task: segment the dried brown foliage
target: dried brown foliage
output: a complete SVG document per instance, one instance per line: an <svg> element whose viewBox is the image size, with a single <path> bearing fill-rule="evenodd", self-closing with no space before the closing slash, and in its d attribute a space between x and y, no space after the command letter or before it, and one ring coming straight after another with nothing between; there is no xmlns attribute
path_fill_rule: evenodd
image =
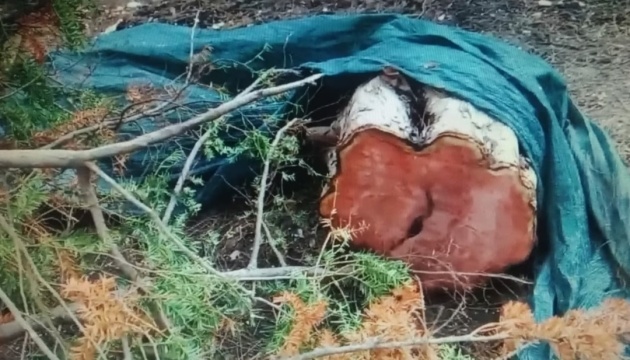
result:
<svg viewBox="0 0 630 360"><path fill-rule="evenodd" d="M7 310L0 312L0 324L3 324L11 322L15 320L15 318L11 312Z"/></svg>
<svg viewBox="0 0 630 360"><path fill-rule="evenodd" d="M313 304L307 304L296 294L286 292L274 298L274 303L287 303L291 305L294 311L293 326L282 347L278 353L283 356L290 356L298 354L301 347L310 340L315 327L318 326L325 317L327 308L327 301L321 300Z"/></svg>
<svg viewBox="0 0 630 360"><path fill-rule="evenodd" d="M129 158L130 154L128 153L126 154L121 154L114 157L114 160L113 169L116 174L121 175L125 173L123 172L127 169L126 167L126 163Z"/></svg>
<svg viewBox="0 0 630 360"><path fill-rule="evenodd" d="M325 307L320 303L308 306L302 302L293 294L291 303L296 314L293 323L292 331L279 355L284 356L297 355L301 347L308 345L319 347L332 347L350 344L359 344L376 337L385 342L398 341L403 341L426 336L427 332L423 324L424 300L421 290L417 284L409 283L393 290L391 294L380 298L370 304L364 312L361 324L355 331L342 334L335 334L332 330L324 328L317 331L315 339L311 338L314 327L322 321L325 315ZM381 359L386 360L437 359L437 349L432 346L424 345L412 348L375 349L347 354L338 354L327 356L322 359L336 360L357 359L362 360ZM301 313L307 314L302 318Z"/></svg>
<svg viewBox="0 0 630 360"><path fill-rule="evenodd" d="M62 283L72 278L77 279L82 277L83 275L77 263L76 256L69 250L56 246L53 236L50 231L41 224L42 223L35 218L31 217L25 220L24 227L24 232L27 237L42 245L53 248L57 258L57 265Z"/></svg>
<svg viewBox="0 0 630 360"><path fill-rule="evenodd" d="M132 83L127 87L126 98L129 103L133 105L128 114L134 114L141 113L150 109L156 105L159 101L167 101L172 98L171 94L166 90L156 88L152 83Z"/></svg>
<svg viewBox="0 0 630 360"><path fill-rule="evenodd" d="M20 54L29 54L33 59L39 63L43 63L48 52L61 45L62 41L61 33L59 27L59 19L53 8L52 2L40 10L27 14L16 21L18 28L16 32L8 42L4 50L3 58L6 64L10 64Z"/></svg>
<svg viewBox="0 0 630 360"><path fill-rule="evenodd" d="M96 108L77 111L73 114L72 118L53 128L35 133L32 139L34 145L39 147L47 144L66 134L76 131L82 128L98 124L103 121L103 120L110 110L104 107L96 107ZM98 132L102 139L108 140L114 138L114 132L107 128L103 127ZM64 144L63 148L77 150L83 148L83 147L78 141L71 141Z"/></svg>
<svg viewBox="0 0 630 360"><path fill-rule="evenodd" d="M550 344L561 360L586 359L619 359L623 357L624 345L619 341L619 337L625 333L630 332L630 302L622 299L614 298L604 301L600 307L587 311L579 309L569 311L562 317L555 316L540 323L535 323L531 310L527 304L519 302L510 302L503 307L498 330L508 334L513 338L504 342L503 351L504 355L514 352L518 346L534 341L544 341Z"/></svg>
<svg viewBox="0 0 630 360"><path fill-rule="evenodd" d="M80 279L83 275L81 270L77 263L75 255L70 251L66 249L56 249L57 261L62 281L66 282L72 279Z"/></svg>
<svg viewBox="0 0 630 360"><path fill-rule="evenodd" d="M94 344L101 345L122 339L125 335L136 334L148 334L156 330L154 323L145 313L139 310L138 304L140 297L136 291L128 291L123 293L117 289L115 278L101 276L97 281L89 281L86 277L80 278L70 278L62 287L62 296L81 305L76 313L84 324L85 332L72 349L71 360L91 360L96 359L96 348Z"/></svg>

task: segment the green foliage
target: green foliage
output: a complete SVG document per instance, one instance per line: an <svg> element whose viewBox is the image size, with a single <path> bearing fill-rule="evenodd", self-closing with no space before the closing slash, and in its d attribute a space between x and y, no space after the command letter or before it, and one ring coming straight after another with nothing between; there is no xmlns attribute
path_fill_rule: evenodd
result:
<svg viewBox="0 0 630 360"><path fill-rule="evenodd" d="M265 284L262 284L264 293L270 296L275 296L285 292L290 292L296 294L307 304L311 304L322 299L326 299L329 303L331 300L328 293L319 279L314 278L303 275L296 275L288 281L276 281ZM267 323L261 333L268 338L265 351L269 353L273 353L280 349L291 330L295 316L294 310L288 306L283 306L275 319L271 322Z"/></svg>
<svg viewBox="0 0 630 360"><path fill-rule="evenodd" d="M85 12L90 11L94 12L96 9L96 3L92 0L53 0L53 7L58 16L60 23L60 30L64 38L64 42L66 46L73 50L79 50L86 44L87 39L84 33L84 28L83 21Z"/></svg>
<svg viewBox="0 0 630 360"><path fill-rule="evenodd" d="M4 64L0 70L0 87L5 88L4 95L0 96L0 118L5 122L8 132L13 139L21 142L28 141L35 132L49 129L70 119L75 111L93 108L97 106L105 106L109 108L112 104L106 101L103 97L88 90L74 90L64 89L51 84L47 68L35 62L31 57L20 54L9 64ZM53 7L60 21L60 30L66 46L73 50L80 50L86 43L87 39L83 32L83 22L87 11L95 9L95 3L91 0L53 0ZM61 105L62 100L70 105Z"/></svg>
<svg viewBox="0 0 630 360"><path fill-rule="evenodd" d="M8 132L15 141L29 141L34 133L55 127L71 119L75 111L93 109L97 107L112 108L114 104L111 100L90 90L82 90L64 89L53 86L49 83L46 70L29 58L21 58L12 65L4 74L7 80L8 90L8 96L0 99L0 118L5 121ZM64 106L60 105L61 99L69 105Z"/></svg>
<svg viewBox="0 0 630 360"><path fill-rule="evenodd" d="M25 58L17 61L6 71L5 76L9 85L8 92L12 95L0 100L0 117L6 121L7 129L14 139L20 141L26 141L36 131L52 127L68 118L69 114L56 105L56 100L62 93L55 88L49 86L45 70L31 59Z"/></svg>
<svg viewBox="0 0 630 360"><path fill-rule="evenodd" d="M351 257L355 262L355 266L357 270L356 278L352 280L357 282L357 286L359 290L365 297L365 302L368 303L378 298L389 294L391 290L411 280L409 273L409 269L406 263L396 260L386 260L382 257L372 253L362 252L351 253Z"/></svg>
<svg viewBox="0 0 630 360"><path fill-rule="evenodd" d="M11 199L12 200L4 210L14 219L22 221L28 217L34 215L35 211L39 209L48 199L50 194L45 188L44 183L44 179L40 173L31 173L30 175L25 177L24 179L13 192Z"/></svg>
<svg viewBox="0 0 630 360"><path fill-rule="evenodd" d="M470 356L463 353L461 349L454 345L445 344L440 346L439 350L438 355L441 360L476 360Z"/></svg>

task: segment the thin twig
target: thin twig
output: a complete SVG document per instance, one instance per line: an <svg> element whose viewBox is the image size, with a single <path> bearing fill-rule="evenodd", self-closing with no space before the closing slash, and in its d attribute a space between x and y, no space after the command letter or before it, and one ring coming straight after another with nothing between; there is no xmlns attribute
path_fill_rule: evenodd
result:
<svg viewBox="0 0 630 360"><path fill-rule="evenodd" d="M276 357L275 359L305 360L314 359L327 356L373 350L378 349L385 349L415 347L425 345L433 345L459 343L482 342L488 342L509 339L511 335L504 333L494 334L496 335L482 336L477 336L469 334L460 336L450 336L437 338L425 337L402 341L387 342L379 338L372 338L362 343L336 347L322 347L300 355L291 357Z"/></svg>
<svg viewBox="0 0 630 360"><path fill-rule="evenodd" d="M200 9L198 9L195 16L194 21L194 23L191 30L190 40L189 61L189 67L186 79L186 83L189 83L190 79L191 79L194 66L194 41L195 31L199 23L199 21Z"/></svg>
<svg viewBox="0 0 630 360"><path fill-rule="evenodd" d="M193 128L205 122L214 120L230 112L259 99L280 94L308 84L312 84L323 76L323 74L317 74L298 81L270 88L258 90L246 95L224 103L184 122L170 125L150 133L142 135L131 140L101 146L86 150L0 150L0 168L56 168L79 167L84 165L84 163L98 159L110 157L144 148L154 143L166 140Z"/></svg>
<svg viewBox="0 0 630 360"><path fill-rule="evenodd" d="M53 323L64 322L71 322L72 320L67 311L61 306L57 306L49 311L47 316L43 314L35 315L31 315L30 319L26 320L32 328L36 330L43 329L44 327L45 318L49 318ZM17 319L7 323L0 324L0 344L9 342L18 338L23 334L26 329ZM73 313L79 308L79 304L73 303L67 305Z"/></svg>
<svg viewBox="0 0 630 360"><path fill-rule="evenodd" d="M33 327L23 318L20 311L5 292L0 288L0 299L10 311L19 325L27 331L40 350L51 360L60 360L45 343L37 333Z"/></svg>
<svg viewBox="0 0 630 360"><path fill-rule="evenodd" d="M176 244L178 248L188 256L199 264L211 274L222 277L221 273L208 264L205 260L186 247L170 230L167 225L163 223L159 216L155 211L144 204L110 177L97 166L94 164L89 162L84 165L94 172L128 200L148 215L155 223L161 232L169 238L172 242Z"/></svg>
<svg viewBox="0 0 630 360"><path fill-rule="evenodd" d="M279 262L282 267L286 267L287 265L286 261L281 253L274 243L272 235L267 225L263 220L263 229L264 229L267 240L272 250L275 254Z"/></svg>
<svg viewBox="0 0 630 360"><path fill-rule="evenodd" d="M139 273L126 259L120 250L118 246L109 235L109 231L94 188L90 182L91 172L89 168L82 167L77 169L78 184L84 196L95 226L97 234L109 249L115 263L123 272L139 289L141 293L145 294L149 293L147 286L147 282L141 277ZM152 304L152 309L158 325L162 330L168 330L170 327L170 322L166 315L157 304Z"/></svg>
<svg viewBox="0 0 630 360"><path fill-rule="evenodd" d="M346 276L352 272L352 266L343 267L335 271L329 271L322 268L301 266L282 266L284 267L270 268L244 269L223 272L221 273L224 277L242 281L268 281L291 278L298 274L304 274L313 277Z"/></svg>
<svg viewBox="0 0 630 360"><path fill-rule="evenodd" d="M189 172L199 151L213 132L213 128L209 128L196 142L193 147L185 163L172 194L163 216L162 220L166 225L169 222L184 184L188 177Z"/></svg>
<svg viewBox="0 0 630 360"><path fill-rule="evenodd" d="M173 191L164 213L162 220L165 224L168 224L176 205L184 184L188 177L190 170L199 151L213 132L213 128L209 128L205 132L196 142L187 158ZM258 78L248 87L233 99L237 99L251 93L264 77L265 79L267 72ZM192 34L191 36L191 65L192 63L193 50L192 47ZM199 21L197 17L195 21ZM194 32L194 26L193 28L193 34ZM190 68L192 70L192 64Z"/></svg>
<svg viewBox="0 0 630 360"><path fill-rule="evenodd" d="M129 338L128 336L124 336L122 339L122 347L124 356L124 360L133 360L133 355L132 355L129 343Z"/></svg>
<svg viewBox="0 0 630 360"><path fill-rule="evenodd" d="M115 119L106 120L100 123L72 131L41 147L38 149L52 149L80 135L94 132L102 128L109 128L119 124L123 124L141 119L141 118L156 115L168 105L172 103L172 101L165 101L156 106L155 108L135 114L126 118L121 119L124 115Z"/></svg>
<svg viewBox="0 0 630 360"><path fill-rule="evenodd" d="M197 141L194 146L185 163L164 213L162 220L165 224L168 224L173 211L177 203L177 200L185 182L187 180L190 169L198 152L201 147L212 133L212 128L209 128ZM199 22L200 9L198 8L191 31L190 42L188 73L186 79L186 83L189 83L192 76L194 65L194 37L196 28Z"/></svg>
<svg viewBox="0 0 630 360"><path fill-rule="evenodd" d="M36 265L28 253L28 250L20 238L20 237L4 216L0 215L0 228L13 240L14 246L20 250L23 254L39 283L47 289L59 303L62 308L66 311L67 315L79 329L82 333L86 333L85 327L83 325L75 315L73 311L56 290L46 281L38 270ZM88 337L88 341L92 344L99 354L99 358L107 359L103 350L91 337Z"/></svg>
<svg viewBox="0 0 630 360"><path fill-rule="evenodd" d="M16 88L12 91L6 94L0 96L0 101L1 101L8 98L13 96L19 92L26 88L42 77L41 73L26 83L17 88Z"/></svg>
<svg viewBox="0 0 630 360"><path fill-rule="evenodd" d="M257 215L255 227L255 236L250 261L247 267L249 269L256 269L257 267L259 253L263 238L262 233L262 227L264 211L264 203L271 160L274 154L275 149L286 131L301 119L296 118L290 121L277 132L268 150L264 165L259 188L259 192L257 202Z"/></svg>

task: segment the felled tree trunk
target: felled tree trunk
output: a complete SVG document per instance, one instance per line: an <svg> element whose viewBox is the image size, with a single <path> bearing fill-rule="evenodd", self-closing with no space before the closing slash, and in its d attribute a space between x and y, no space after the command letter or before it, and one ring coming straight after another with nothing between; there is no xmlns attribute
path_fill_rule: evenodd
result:
<svg viewBox="0 0 630 360"><path fill-rule="evenodd" d="M510 128L492 119L468 103L449 96L435 89L424 87L420 94L414 94L402 76L390 70L359 87L333 126L337 131L338 143L328 154L330 182L324 190L320 203L320 216L331 219L333 226L354 228L353 245L390 257L407 261L420 278L426 291L463 289L468 290L485 282L491 274L502 273L509 267L527 260L535 243L536 175L519 152L517 138Z"/></svg>

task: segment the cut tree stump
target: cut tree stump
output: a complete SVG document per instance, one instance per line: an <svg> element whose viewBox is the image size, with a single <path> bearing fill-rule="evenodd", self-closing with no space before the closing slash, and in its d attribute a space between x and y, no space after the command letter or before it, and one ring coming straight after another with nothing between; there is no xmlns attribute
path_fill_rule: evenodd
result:
<svg viewBox="0 0 630 360"><path fill-rule="evenodd" d="M491 118L468 103L426 86L413 94L403 77L391 69L358 87L349 102L332 127L337 131L338 143L328 153L330 180L323 192L320 202L320 216L331 220L334 227L349 227L355 229L352 244L357 248L367 249L391 258L405 260L419 277L426 291L441 290L469 290L486 282L489 275L502 273L509 267L523 262L529 257L535 242L536 212L536 175L525 158L520 155L517 138L509 127ZM414 119L414 114L423 114L420 119Z"/></svg>

